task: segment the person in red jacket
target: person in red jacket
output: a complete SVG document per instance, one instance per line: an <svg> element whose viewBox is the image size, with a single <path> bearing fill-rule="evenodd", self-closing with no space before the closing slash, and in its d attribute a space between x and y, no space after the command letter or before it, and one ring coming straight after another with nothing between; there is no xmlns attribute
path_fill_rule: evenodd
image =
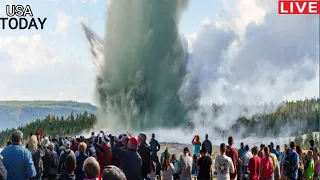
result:
<svg viewBox="0 0 320 180"><path fill-rule="evenodd" d="M75 152L78 150L78 142L74 139L73 138L72 143L70 149Z"/></svg>

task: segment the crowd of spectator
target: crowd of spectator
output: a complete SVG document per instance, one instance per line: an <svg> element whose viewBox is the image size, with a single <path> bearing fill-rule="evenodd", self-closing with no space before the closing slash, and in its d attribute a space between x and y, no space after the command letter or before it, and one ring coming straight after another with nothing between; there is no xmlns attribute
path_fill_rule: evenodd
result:
<svg viewBox="0 0 320 180"><path fill-rule="evenodd" d="M267 146L261 144L259 149L255 145L251 150L248 145L240 144L240 149L235 149L233 137L229 137L227 145L224 143L220 144L219 153L213 154L212 144L207 134L205 135L205 139L202 143L198 134L192 139L193 150L192 154L186 146L181 155L170 154L168 146L164 146L164 151L159 153L161 146L153 134L148 144L146 133L139 133L137 138L132 136L128 133L117 136L107 135L102 131L97 135L93 132L91 136L86 138L83 135L77 138L65 137L60 137L57 139L37 133L31 134L27 142L23 144L23 133L17 130L12 133L11 142L2 150L0 158L0 179L17 180L127 180L190 180L194 178L201 180L210 180L215 177L218 180L278 180L282 179L293 180L318 180L320 169L320 160L318 150L315 146L313 140L310 141L310 150L304 151L298 146L291 142L288 148L286 144L281 152L280 146L274 147L273 143Z"/></svg>

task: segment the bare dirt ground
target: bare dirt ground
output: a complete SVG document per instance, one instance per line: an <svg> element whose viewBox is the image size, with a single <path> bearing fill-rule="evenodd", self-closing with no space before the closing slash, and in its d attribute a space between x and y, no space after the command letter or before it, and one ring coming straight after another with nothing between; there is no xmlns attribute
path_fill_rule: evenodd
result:
<svg viewBox="0 0 320 180"><path fill-rule="evenodd" d="M160 142L161 148L159 152L158 153L158 157L160 157L162 152L164 152L164 146L166 146L167 145L169 149L169 152L171 155L174 154L178 157L183 154L183 149L186 147L188 147L191 154L192 154L193 150L193 145L191 144L184 144L174 143L170 143ZM217 154L219 149L219 147L217 146L213 146L213 154Z"/></svg>

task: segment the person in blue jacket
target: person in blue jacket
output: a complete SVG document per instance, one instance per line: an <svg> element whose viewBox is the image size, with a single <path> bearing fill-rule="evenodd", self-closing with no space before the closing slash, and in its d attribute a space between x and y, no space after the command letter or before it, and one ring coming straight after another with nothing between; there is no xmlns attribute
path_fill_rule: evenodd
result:
<svg viewBox="0 0 320 180"><path fill-rule="evenodd" d="M22 145L23 134L21 131L17 130L12 133L11 139L12 137L12 145L9 146L4 149L1 153L3 157L3 163L7 171L7 179L14 180L27 180L32 177L36 176L36 170L33 162L31 153L24 147Z"/></svg>

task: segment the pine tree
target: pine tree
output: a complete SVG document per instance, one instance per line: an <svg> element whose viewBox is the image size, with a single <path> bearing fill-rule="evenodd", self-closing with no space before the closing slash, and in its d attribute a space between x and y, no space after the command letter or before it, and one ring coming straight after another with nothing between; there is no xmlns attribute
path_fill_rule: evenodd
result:
<svg viewBox="0 0 320 180"><path fill-rule="evenodd" d="M297 136L294 140L295 145L303 146L304 139L303 138L300 134L299 136Z"/></svg>
<svg viewBox="0 0 320 180"><path fill-rule="evenodd" d="M306 139L305 139L303 147L306 149L309 149L310 148L310 144L309 143L311 139L312 141L313 137L314 139L313 134L311 130L309 130L307 136L306 134Z"/></svg>

